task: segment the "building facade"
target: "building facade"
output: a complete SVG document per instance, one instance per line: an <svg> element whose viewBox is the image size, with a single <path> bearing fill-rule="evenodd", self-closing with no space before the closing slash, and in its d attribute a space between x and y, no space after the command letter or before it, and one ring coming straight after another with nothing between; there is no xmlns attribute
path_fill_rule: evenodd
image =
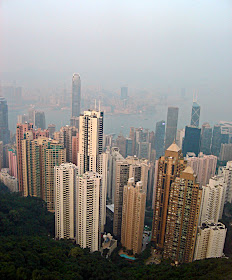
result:
<svg viewBox="0 0 232 280"><path fill-rule="evenodd" d="M76 235L76 224L77 226L76 217L76 209L77 205L76 198L77 187L76 180L78 172L78 168L74 164L70 163L65 163L55 167L55 174L54 178L55 182L55 235L56 239L75 239Z"/></svg>
<svg viewBox="0 0 232 280"><path fill-rule="evenodd" d="M80 75L76 73L74 73L72 77L72 111L71 116L74 117L78 117L80 116L81 100L81 82Z"/></svg>
<svg viewBox="0 0 232 280"><path fill-rule="evenodd" d="M128 250L132 250L134 254L140 254L142 249L143 234L145 213L146 199L146 194L143 190L143 186L141 180L135 184L134 178L130 178L126 186L124 186L123 199L122 223L121 230L121 241L122 245Z"/></svg>
<svg viewBox="0 0 232 280"><path fill-rule="evenodd" d="M165 144L165 150L171 145L176 138L177 129L178 117L179 108L175 107L168 107L167 120L166 127Z"/></svg>

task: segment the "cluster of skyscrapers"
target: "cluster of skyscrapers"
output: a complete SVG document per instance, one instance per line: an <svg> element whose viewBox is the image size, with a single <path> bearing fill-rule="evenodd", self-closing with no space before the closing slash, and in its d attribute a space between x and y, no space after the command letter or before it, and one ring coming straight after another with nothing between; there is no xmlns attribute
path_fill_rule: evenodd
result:
<svg viewBox="0 0 232 280"><path fill-rule="evenodd" d="M131 127L128 138L120 134L115 141L112 135L103 135L104 115L100 110L86 110L81 115L81 82L79 74L74 74L72 80L72 107L70 125L63 126L58 132L52 123L46 128L44 112L31 108L27 115L19 116L16 131L16 143L10 144L10 134L8 128L8 110L6 100L1 97L0 104L1 117L0 122L0 156L6 160L1 162L1 167L9 167L0 171L0 179L12 191L18 191L24 196L33 196L42 198L46 203L47 209L55 214L55 238L60 239L72 239L83 248L89 248L91 252L101 250L104 235L113 240L111 235L105 235L105 225L109 217L112 221L112 234L122 245L124 249L132 254L140 254L143 246L144 223L146 203L153 206L153 217L151 239L155 248L162 253L163 258L179 263L191 262L200 259L222 256L227 229L219 220L221 220L225 203L232 203L232 162L228 155L228 150L231 145L232 123L221 122L212 129L207 122L199 129L200 107L196 101L193 102L190 125L183 130L177 130L179 109L175 107L168 107L167 121L162 120L156 123L155 133L146 129ZM227 155L227 166L221 166L216 175L216 169L219 155L224 162ZM127 87L121 87L121 99L126 100L128 96ZM112 242L106 242L110 248ZM3 148L7 147L7 154Z"/></svg>

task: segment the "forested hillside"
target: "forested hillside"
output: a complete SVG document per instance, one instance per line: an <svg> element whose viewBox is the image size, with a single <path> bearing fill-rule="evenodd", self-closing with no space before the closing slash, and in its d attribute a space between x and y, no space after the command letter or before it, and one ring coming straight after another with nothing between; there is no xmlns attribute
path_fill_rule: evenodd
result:
<svg viewBox="0 0 232 280"><path fill-rule="evenodd" d="M146 266L143 261L146 256L146 252L135 263L130 263L118 256L117 251L112 255L111 259L105 260L98 251L92 254L86 249L82 249L68 241L56 241L53 239L54 231L54 215L46 211L45 205L42 200L35 198L23 198L15 194L0 192L0 279L23 279L44 280L63 279L67 280L72 279L125 279L129 280L136 279L147 279L145 280L161 279L232 279L232 259L214 259L195 262L177 267L172 267L167 261L159 265L152 265Z"/></svg>

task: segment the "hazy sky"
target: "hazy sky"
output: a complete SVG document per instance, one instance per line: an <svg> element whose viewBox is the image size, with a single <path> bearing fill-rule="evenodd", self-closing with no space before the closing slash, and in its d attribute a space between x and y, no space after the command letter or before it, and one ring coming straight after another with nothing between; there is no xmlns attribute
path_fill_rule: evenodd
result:
<svg viewBox="0 0 232 280"><path fill-rule="evenodd" d="M231 95L232 59L232 0L149 0L82 0L0 0L1 36L0 56L1 60L0 66L1 72L10 72L18 79L25 80L30 72L42 75L45 81L52 77L53 72L64 80L74 72L79 72L86 83L98 84L114 88L126 83L131 86L141 88L170 87L203 88ZM7 77L3 73L3 78Z"/></svg>

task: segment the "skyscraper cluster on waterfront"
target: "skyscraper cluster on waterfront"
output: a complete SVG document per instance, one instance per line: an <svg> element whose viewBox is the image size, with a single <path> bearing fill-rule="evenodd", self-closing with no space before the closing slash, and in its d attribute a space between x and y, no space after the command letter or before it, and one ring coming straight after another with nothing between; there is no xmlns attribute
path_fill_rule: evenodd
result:
<svg viewBox="0 0 232 280"><path fill-rule="evenodd" d="M178 130L179 107L168 107L167 120L161 120L156 123L154 132L147 129L131 127L128 138L121 134L114 139L113 135L104 135L104 113L98 109L82 111L81 98L81 80L79 74L73 74L72 83L71 115L70 124L62 127L57 132L54 124L49 124L46 129L45 113L31 106L27 114L19 115L16 131L16 141L11 141L8 126L8 109L6 99L0 99L0 109L2 118L0 122L0 150L1 166L0 179L12 191L19 191L21 195L39 197L45 201L48 210L55 214L55 239L71 239L83 248L89 248L91 252L101 250L103 239L111 234L121 243L124 253L134 255L140 254L146 247L144 226L146 209L153 208L152 228L149 233L153 247L159 251L164 259L170 259L176 263L185 263L205 258L222 257L227 230L224 224L219 221L223 215L224 204L232 202L232 156L231 144L232 132L232 123L221 122L212 128L205 122L200 129L200 105L194 99L190 123L182 130ZM121 99L126 103L128 99L128 87L121 87ZM106 227L111 232L105 232Z"/></svg>

